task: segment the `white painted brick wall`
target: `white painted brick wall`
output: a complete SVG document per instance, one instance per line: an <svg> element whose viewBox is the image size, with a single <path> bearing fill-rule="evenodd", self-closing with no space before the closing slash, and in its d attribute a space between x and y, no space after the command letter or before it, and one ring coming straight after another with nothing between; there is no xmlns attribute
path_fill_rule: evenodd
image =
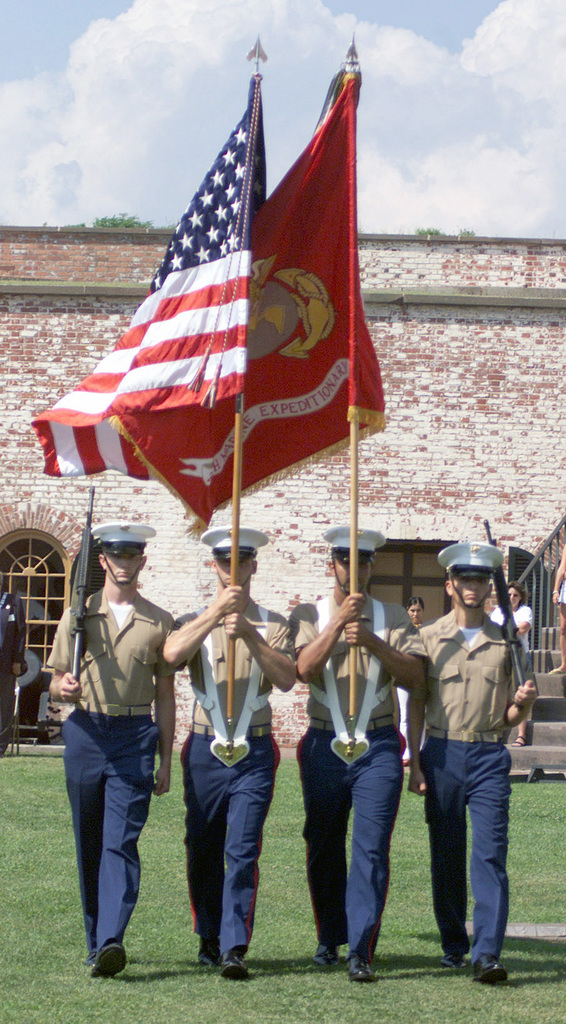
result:
<svg viewBox="0 0 566 1024"><path fill-rule="evenodd" d="M360 443L360 520L369 521L392 539L452 540L483 534L482 521L488 517L500 542L535 550L566 511L565 403L562 375L566 313L561 309L375 305L367 311L382 370L386 397L387 429ZM88 480L55 480L42 475L43 456L30 426L31 419L85 377L105 352L113 348L137 304L133 299L15 295L9 293L9 280L55 279L64 271L66 280L147 280L160 259L165 240L161 234L109 233L34 231L0 228L0 384L2 389L0 534L29 521L34 508L46 508L45 529L60 537L74 556L87 501ZM332 586L322 534L330 524L349 519L349 455L345 451L242 499L242 520L267 531L273 543L261 553L254 587L256 599L284 613L300 600L315 600ZM566 259L566 244L483 240L463 243L416 239L365 239L360 244L363 287L371 290L457 286L563 288ZM182 506L159 483L140 483L109 472L96 478L95 521L125 516L150 521L159 529L142 580L146 596L178 614L210 601L214 588L206 553L191 534ZM305 689L299 686L290 694L273 698L279 737L293 743L303 728ZM181 678L178 739L186 733L192 700L185 680ZM230 508L216 512L213 524L230 523Z"/></svg>

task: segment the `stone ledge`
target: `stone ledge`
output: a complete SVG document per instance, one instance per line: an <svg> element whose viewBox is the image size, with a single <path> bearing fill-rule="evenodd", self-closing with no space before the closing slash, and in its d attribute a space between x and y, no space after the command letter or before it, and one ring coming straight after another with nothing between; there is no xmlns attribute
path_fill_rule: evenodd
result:
<svg viewBox="0 0 566 1024"><path fill-rule="evenodd" d="M361 289L366 313L372 305L397 304L405 307L411 305L432 305L470 307L486 307L566 309L566 289L560 288L482 287L470 286L453 288L447 287L413 289L409 288L376 290Z"/></svg>
<svg viewBox="0 0 566 1024"><path fill-rule="evenodd" d="M60 281L1 279L0 284L0 295L66 296L108 297L131 298L142 301L148 293L148 282L139 283L128 281L123 283L103 281L97 282L78 282Z"/></svg>
<svg viewBox="0 0 566 1024"><path fill-rule="evenodd" d="M368 314L372 306L395 305L406 307L412 305L434 305L458 307L494 307L519 308L566 309L566 288L479 287L471 286L445 287L386 289L378 290L361 288L365 309ZM12 279L0 279L0 295L15 295L124 298L142 301L148 293L148 282L81 281Z"/></svg>

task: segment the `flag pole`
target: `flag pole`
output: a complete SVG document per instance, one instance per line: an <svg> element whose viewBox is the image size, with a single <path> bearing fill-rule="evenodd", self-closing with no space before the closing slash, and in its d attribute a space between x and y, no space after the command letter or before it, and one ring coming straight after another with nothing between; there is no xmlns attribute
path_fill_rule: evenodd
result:
<svg viewBox="0 0 566 1024"><path fill-rule="evenodd" d="M238 586L240 513L242 478L243 430L244 395L239 393L236 398L234 429L233 479L232 494L231 564L230 579L231 586ZM233 752L234 720L235 651L236 647L236 639L230 636L228 650L227 685L227 750L228 756Z"/></svg>
<svg viewBox="0 0 566 1024"><path fill-rule="evenodd" d="M358 478L359 420L357 415L350 416L349 410L350 428L350 593L357 593L359 588L358 543L359 480ZM349 213L349 293L351 298L356 292L357 282L357 261L352 257L357 251L356 165L355 161L356 143L356 133L355 120L349 122L349 139L348 156L352 186L352 194ZM354 756L355 740L357 696L357 679L359 652L357 646L351 646L349 653L349 710L347 726L349 739L347 751L350 757ZM350 357L350 369L351 379L356 379L358 371L356 347L357 321L355 308L351 300L349 309ZM355 42L353 37L343 68L342 89L348 78L354 77L359 91L361 78Z"/></svg>
<svg viewBox="0 0 566 1024"><path fill-rule="evenodd" d="M242 479L244 395L242 391L236 397L235 404L232 503L231 556L230 579L231 586L237 586L239 575L239 544ZM234 702L236 639L230 636L228 648L226 720L227 732L226 759L229 763L234 755ZM251 212L254 169L250 170L250 161L247 153L246 164L248 170L242 208L244 219L249 222ZM258 35L255 46L247 55L247 60L255 60L256 66L254 78L256 86L256 94L258 98L261 79L259 72L259 60L266 61L267 57L263 49ZM248 154L255 152L256 136L260 106L256 99L250 125L248 140Z"/></svg>
<svg viewBox="0 0 566 1024"><path fill-rule="evenodd" d="M358 589L358 459L359 421L355 419L350 422L350 593L357 593ZM349 689L349 709L347 726L349 736L348 749L351 754L355 743L357 688L358 650L357 646L351 646L349 652L349 670L350 674Z"/></svg>

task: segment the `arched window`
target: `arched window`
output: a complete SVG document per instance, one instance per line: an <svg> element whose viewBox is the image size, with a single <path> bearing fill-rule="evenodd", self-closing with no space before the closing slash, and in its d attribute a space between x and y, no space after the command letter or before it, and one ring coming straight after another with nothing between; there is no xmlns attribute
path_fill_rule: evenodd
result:
<svg viewBox="0 0 566 1024"><path fill-rule="evenodd" d="M3 536L0 540L0 571L3 575L3 588L13 593L18 593L24 602L27 626L27 638L26 647L36 653L44 666L51 651L54 635L63 611L69 602L71 562L63 546L52 536L36 530L18 530Z"/></svg>

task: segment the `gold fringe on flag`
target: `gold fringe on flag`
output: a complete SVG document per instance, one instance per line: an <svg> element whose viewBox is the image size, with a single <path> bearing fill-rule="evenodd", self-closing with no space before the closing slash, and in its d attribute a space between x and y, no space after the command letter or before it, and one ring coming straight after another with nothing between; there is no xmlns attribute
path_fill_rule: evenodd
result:
<svg viewBox="0 0 566 1024"><path fill-rule="evenodd" d="M348 423L357 422L364 427L365 434L379 432L385 430L386 422L385 414L381 411L364 409L356 406L349 406L347 417Z"/></svg>

